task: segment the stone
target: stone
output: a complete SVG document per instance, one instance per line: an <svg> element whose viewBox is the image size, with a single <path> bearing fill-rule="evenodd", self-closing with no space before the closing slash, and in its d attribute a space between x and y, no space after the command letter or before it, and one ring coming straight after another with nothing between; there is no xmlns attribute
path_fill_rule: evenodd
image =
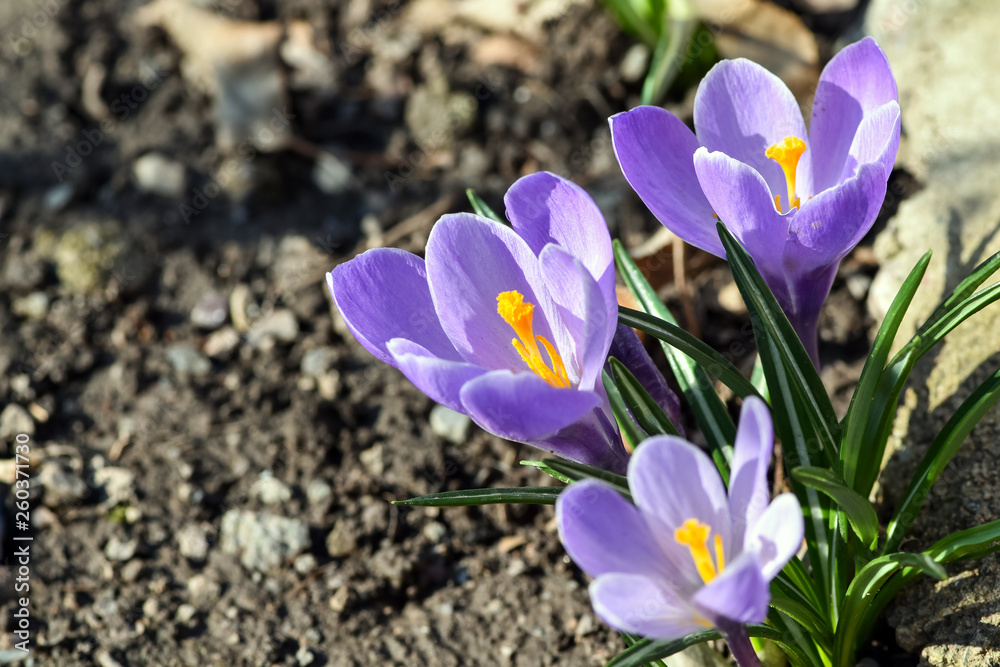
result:
<svg viewBox="0 0 1000 667"><path fill-rule="evenodd" d="M47 190L43 196L43 204L48 211L58 212L64 209L72 200L76 193L74 185L68 181L57 185Z"/></svg>
<svg viewBox="0 0 1000 667"><path fill-rule="evenodd" d="M140 157L133 163L133 173L137 186L142 190L165 198L178 199L182 197L186 188L186 178L184 165L159 153L151 152Z"/></svg>
<svg viewBox="0 0 1000 667"><path fill-rule="evenodd" d="M204 530L196 524L186 524L177 534L177 539L179 550L182 556L190 560L198 562L203 562L207 557L209 546L208 540Z"/></svg>
<svg viewBox="0 0 1000 667"><path fill-rule="evenodd" d="M1000 249L997 221L1000 217L1000 165L989 147L1000 144L1000 71L975 65L993 61L1000 19L991 0L952 0L921 4L910 0L872 0L865 18L865 29L879 41L895 72L906 133L901 142L898 163L925 185L923 189L902 202L873 247L880 266L869 290L868 306L876 320L881 320L906 275L927 249L935 252L895 342L898 350L939 303L979 263ZM944 342L914 368L887 447L879 492L889 510L898 505L913 474L939 431L963 400L997 368L1000 305L993 304L950 333ZM948 567L952 577L941 584L919 579L888 614L901 646L922 653L923 664L981 666L1000 664L1000 645L984 638L1000 635L1000 599L996 595L998 560L994 557ZM1000 406L992 407L968 437L931 490L908 536L907 551L921 550L950 533L1000 518L994 490L1000 486ZM981 576L970 576L963 570L978 566ZM969 108L970 91L975 91L975 109ZM898 196L890 189L887 198Z"/></svg>
<svg viewBox="0 0 1000 667"><path fill-rule="evenodd" d="M330 195L336 195L341 193L350 185L353 173L347 164L329 152L321 151L317 157L312 174L312 179L317 188L324 193Z"/></svg>
<svg viewBox="0 0 1000 667"><path fill-rule="evenodd" d="M228 300L226 296L214 291L209 291L202 295L190 313L190 319L195 326L208 330L216 330L225 323L228 315Z"/></svg>
<svg viewBox="0 0 1000 667"><path fill-rule="evenodd" d="M332 348L326 347L308 349L303 355L300 367L300 370L303 375L309 377L319 377L326 373L332 366L336 358L336 353Z"/></svg>
<svg viewBox="0 0 1000 667"><path fill-rule="evenodd" d="M57 274L62 284L71 292L84 294L111 280L113 271L120 269L115 276L122 282L127 282L126 278L135 278L120 268L123 263L133 264L127 261L132 249L128 243L121 227L117 222L87 222L75 225L54 240L50 255L56 266Z"/></svg>
<svg viewBox="0 0 1000 667"><path fill-rule="evenodd" d="M283 482L273 477L273 475L269 470L261 473L258 479L253 486L253 492L261 502L267 505L285 503L291 500L292 494L291 488Z"/></svg>
<svg viewBox="0 0 1000 667"><path fill-rule="evenodd" d="M87 485L79 475L69 470L55 460L45 460L41 464L37 477L37 481L44 489L43 503L50 508L67 507L79 503L90 493Z"/></svg>
<svg viewBox="0 0 1000 667"><path fill-rule="evenodd" d="M196 605L200 607L205 607L213 605L218 599L221 593L221 584L213 578L204 574L199 574L190 578L187 584L187 588L191 601Z"/></svg>
<svg viewBox="0 0 1000 667"><path fill-rule="evenodd" d="M455 444L463 444L467 439L472 420L468 416L464 415L442 405L436 405L430 412L429 420L432 431L437 435Z"/></svg>
<svg viewBox="0 0 1000 667"><path fill-rule="evenodd" d="M225 327L210 334L205 342L203 350L206 355L213 358L218 358L227 355L235 349L240 343L240 335L231 327Z"/></svg>
<svg viewBox="0 0 1000 667"><path fill-rule="evenodd" d="M220 533L220 544L223 552L232 555L240 554L240 563L248 570L264 571L280 565L307 549L310 543L308 526L300 521L270 514L234 509L229 511L223 516Z"/></svg>
<svg viewBox="0 0 1000 667"><path fill-rule="evenodd" d="M316 479L310 482L306 490L306 495L310 503L315 504L321 503L330 497L332 493L332 487L324 481L319 479Z"/></svg>
<svg viewBox="0 0 1000 667"><path fill-rule="evenodd" d="M451 91L446 77L440 73L436 73L428 78L427 82L419 86L408 96L404 113L405 121L411 132L415 141L422 151L427 154L440 150L449 150L453 147L456 137L471 125L475 119L478 105L476 99L468 93Z"/></svg>
<svg viewBox="0 0 1000 667"><path fill-rule="evenodd" d="M18 404L9 403L0 414L0 440L7 442L13 440L19 434L24 434L29 436L33 436L35 432L35 424L27 410Z"/></svg>
<svg viewBox="0 0 1000 667"><path fill-rule="evenodd" d="M288 343L294 342L299 332L299 327L293 312L287 309L277 309L254 322L247 333L246 342L253 347L266 347L265 341Z"/></svg>
<svg viewBox="0 0 1000 667"><path fill-rule="evenodd" d="M184 375L203 376L211 371L211 361L203 354L191 345L187 343L177 343L169 347L166 352L167 360L177 373Z"/></svg>
<svg viewBox="0 0 1000 667"><path fill-rule="evenodd" d="M110 466L104 466L94 471L94 482L100 489L103 496L102 503L107 506L112 506L130 501L134 494L134 473L130 470L122 467Z"/></svg>
<svg viewBox="0 0 1000 667"><path fill-rule="evenodd" d="M328 552L331 557L341 557L346 556L353 552L357 545L356 537L352 527L348 521L344 519L340 519L335 524L333 529L328 535L326 541L326 547Z"/></svg>
<svg viewBox="0 0 1000 667"><path fill-rule="evenodd" d="M38 291L14 300L12 304L12 309L15 314L29 320L42 320L46 317L49 307L49 299L45 292Z"/></svg>
<svg viewBox="0 0 1000 667"><path fill-rule="evenodd" d="M128 561L134 556L138 547L138 541L133 539L124 541L116 536L112 536L105 545L104 552L105 557L111 561Z"/></svg>
<svg viewBox="0 0 1000 667"><path fill-rule="evenodd" d="M630 47L623 58L619 66L620 73L623 80L632 83L638 82L646 76L651 56L651 52L648 46L642 43L638 43Z"/></svg>

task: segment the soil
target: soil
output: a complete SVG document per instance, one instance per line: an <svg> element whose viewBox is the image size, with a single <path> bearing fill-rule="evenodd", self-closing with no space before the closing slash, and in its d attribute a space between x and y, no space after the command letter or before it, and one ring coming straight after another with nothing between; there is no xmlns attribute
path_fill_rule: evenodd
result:
<svg viewBox="0 0 1000 667"><path fill-rule="evenodd" d="M556 536L551 508L515 506L441 510L396 508L390 500L450 489L547 483L545 477L516 463L536 453L473 429L461 445L440 438L428 425L432 402L356 344L331 309L322 274L365 247L385 243L420 250L432 221L443 212L468 210L463 189L473 187L499 211L504 189L521 174L548 168L584 183L605 209L614 232L634 246L658 227L618 174L607 137L606 116L637 104L640 83L621 83L617 67L632 43L599 7L574 5L542 26L543 44L525 68L471 61L469 36L405 38L396 30L405 6L365 2L236 0L222 4L221 14L255 20L308 20L328 41L337 87L291 92L294 133L351 165L351 187L333 195L314 184L312 158L301 151L262 152L244 160L253 181L249 196L216 196L193 216L183 208L205 194L223 159L215 145L211 96L192 87L182 74L181 54L161 30L136 27L130 16L143 2L128 0L7 0L0 10L0 147L0 404L17 406L0 441L0 459L14 458L15 432L30 432L31 496L30 634L35 662L56 665L600 665L623 648L622 640L593 617L583 575L567 560ZM876 269L862 252L845 264L823 323L825 378L843 404L867 346L864 285ZM436 73L478 101L473 120L440 146L419 146L406 122L406 97ZM754 350L738 308L720 306L718 292L731 282L727 268L700 257L706 269L691 278L697 321L707 341L749 370ZM247 549L226 544L225 516L284 517L298 538L277 546L257 536L260 549L279 549L277 566L247 566ZM132 169L137 158L151 150L183 165L187 183L180 197L162 197L139 188ZM358 43L359 27L407 50L390 66L396 96L372 87L373 41ZM1 588L0 663L14 643L16 595L12 580ZM96 92L107 105L123 100L129 112L103 127L86 102L94 71L104 71ZM7 492L3 551L8 581L14 577L14 499ZM212 325L191 315L196 306L225 313ZM666 284L663 295L680 312L676 289ZM152 86L143 73L149 66L161 73Z"/></svg>

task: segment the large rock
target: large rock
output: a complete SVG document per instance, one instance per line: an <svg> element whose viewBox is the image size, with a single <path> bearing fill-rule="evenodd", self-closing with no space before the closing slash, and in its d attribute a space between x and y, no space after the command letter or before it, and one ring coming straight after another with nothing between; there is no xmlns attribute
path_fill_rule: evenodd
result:
<svg viewBox="0 0 1000 667"><path fill-rule="evenodd" d="M906 275L924 252L933 248L934 257L898 337L904 343L937 305L977 264L1000 249L1000 160L1000 70L984 66L995 60L995 40L1000 31L1000 17L992 0L942 0L931 3L908 0L872 0L865 27L881 44L893 67L899 86L905 136L901 145L899 163L926 186L902 205L874 246L882 267L870 291L869 306L875 318L881 318ZM994 304L951 333L944 343L915 368L889 443L881 491L889 508L896 506L909 480L937 433L971 391L1000 364L1000 306ZM999 560L992 556L987 561L949 567L953 578L940 584L920 582L904 595L890 615L902 647L922 652L923 665L1000 665L1000 599L995 592ZM911 534L916 540L905 545L910 549L924 548L951 532L1000 518L1000 465L1000 410L994 408L968 438L931 493ZM963 571L975 566L991 576L973 576Z"/></svg>

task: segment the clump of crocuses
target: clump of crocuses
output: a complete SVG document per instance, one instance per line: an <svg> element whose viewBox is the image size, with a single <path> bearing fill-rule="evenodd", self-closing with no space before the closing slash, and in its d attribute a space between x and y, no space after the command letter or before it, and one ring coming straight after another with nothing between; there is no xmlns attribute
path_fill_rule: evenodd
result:
<svg viewBox="0 0 1000 667"><path fill-rule="evenodd" d="M596 204L581 188L558 176L541 172L518 180L504 198L512 228L475 214L444 215L430 233L425 260L399 249L372 249L328 273L329 288L346 324L361 344L382 361L391 364L433 400L469 416L485 430L511 440L528 443L571 460L623 473L628 458L601 384L601 373L618 324L612 247L606 223Z"/></svg>
<svg viewBox="0 0 1000 667"><path fill-rule="evenodd" d="M660 221L687 242L721 257L725 254L715 229L720 218L748 251L814 360L818 364L817 325L820 309L830 289L840 262L870 229L882 205L900 137L900 113L896 85L886 57L873 39L867 38L840 51L823 70L814 99L808 133L797 101L781 80L757 64L743 59L719 62L702 81L695 100L693 134L681 120L659 107L640 107L610 118L614 149L626 179Z"/></svg>

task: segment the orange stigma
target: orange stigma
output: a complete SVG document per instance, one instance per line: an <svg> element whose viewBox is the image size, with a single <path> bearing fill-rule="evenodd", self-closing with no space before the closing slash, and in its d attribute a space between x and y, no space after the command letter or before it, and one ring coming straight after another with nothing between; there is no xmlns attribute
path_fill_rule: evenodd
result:
<svg viewBox="0 0 1000 667"><path fill-rule="evenodd" d="M550 385L557 388L567 388L571 386L562 360L554 346L544 336L535 336L533 332L533 316L534 304L523 302L523 295L516 291L501 292L497 297L497 312L515 331L517 338L512 339L512 344L528 367ZM550 361L550 365L545 362L540 352L537 342L542 342Z"/></svg>
<svg viewBox="0 0 1000 667"><path fill-rule="evenodd" d="M796 171L800 158L807 148L804 141L796 137L788 136L780 142L768 147L765 152L765 156L776 161L781 167L785 175L789 202L789 210L800 207L800 199L796 195ZM775 208L781 213L780 195L775 195Z"/></svg>
<svg viewBox="0 0 1000 667"><path fill-rule="evenodd" d="M710 582L720 573L724 570L725 565L723 545L721 535L715 535L714 542L715 559L713 559L708 547L708 539L711 531L710 527L691 517L675 530L674 537L676 542L689 548L692 557L698 573L706 584Z"/></svg>

